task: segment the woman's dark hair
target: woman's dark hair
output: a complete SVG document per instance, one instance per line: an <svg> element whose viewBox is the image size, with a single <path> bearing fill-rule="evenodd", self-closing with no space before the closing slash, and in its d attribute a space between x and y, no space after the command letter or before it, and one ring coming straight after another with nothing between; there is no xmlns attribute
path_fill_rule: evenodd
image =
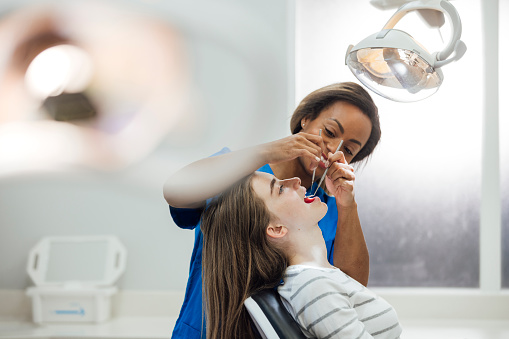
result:
<svg viewBox="0 0 509 339"><path fill-rule="evenodd" d="M206 337L210 339L221 338L254 338L249 315L243 304L246 298L260 290L277 286L280 282L288 264L288 260L281 250L275 247L267 237L266 230L271 220L271 215L263 200L257 196L252 187L253 174L239 182L213 200L202 214L201 229L204 236L202 258L204 308L206 312Z"/></svg>
<svg viewBox="0 0 509 339"><path fill-rule="evenodd" d="M344 82L330 85L314 91L305 97L300 103L294 112L291 119L290 126L292 134L296 134L302 129L300 121L304 118L308 118L312 121L318 117L322 111L339 101L347 102L359 108L370 120L372 124L372 128L370 136L367 142L357 155L352 159L351 163L359 162L371 154L380 140L381 132L378 109L368 92L364 88L357 84L352 82Z"/></svg>

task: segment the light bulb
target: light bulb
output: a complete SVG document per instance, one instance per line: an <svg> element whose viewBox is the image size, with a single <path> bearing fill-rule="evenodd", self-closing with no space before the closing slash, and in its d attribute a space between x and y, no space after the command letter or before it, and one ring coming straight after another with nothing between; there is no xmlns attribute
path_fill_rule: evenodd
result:
<svg viewBox="0 0 509 339"><path fill-rule="evenodd" d="M27 69L25 76L25 83L29 92L37 98L44 99L50 96L56 96L62 94L63 92L76 93L83 91L88 85L91 79L93 72L92 63L87 53L77 47L70 45L58 45L45 50L35 57Z"/></svg>
<svg viewBox="0 0 509 339"><path fill-rule="evenodd" d="M357 51L357 56L358 62L362 63L366 69L368 71L375 76L381 78L386 78L391 76L391 71L384 59L383 49L377 48L378 49L365 48Z"/></svg>

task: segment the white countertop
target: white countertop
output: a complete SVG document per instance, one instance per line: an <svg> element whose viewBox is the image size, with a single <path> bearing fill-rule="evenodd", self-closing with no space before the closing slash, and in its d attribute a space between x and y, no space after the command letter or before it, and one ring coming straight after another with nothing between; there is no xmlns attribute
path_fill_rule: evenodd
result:
<svg viewBox="0 0 509 339"><path fill-rule="evenodd" d="M80 324L76 323L62 324L51 324L37 325L28 320L23 320L4 318L0 318L0 338L4 339L37 338L43 339L62 338L92 338L96 339L100 338L115 339L155 339L170 338L176 319L168 317L117 317L103 323L95 324L88 323Z"/></svg>
<svg viewBox="0 0 509 339"><path fill-rule="evenodd" d="M36 325L28 320L23 321L5 318L0 318L0 339L59 339L63 338L70 339L161 339L169 339L177 318L159 317L119 317L100 324L64 324ZM509 338L509 321L443 320L432 319L416 320L402 320L404 339L502 339Z"/></svg>
<svg viewBox="0 0 509 339"><path fill-rule="evenodd" d="M184 291L122 291L112 298L112 315L110 319L101 323L86 322L78 323L49 323L37 324L32 321L32 305L24 290L0 290L0 339L30 339L34 338L41 339L63 338L71 339L155 339L170 338L184 297Z"/></svg>
<svg viewBox="0 0 509 339"><path fill-rule="evenodd" d="M170 338L184 295L183 291L122 291L114 298L112 319L103 323L51 323L39 325L33 323L30 312L31 303L23 291L11 290L0 290L0 339L132 339L155 339ZM509 291L486 293L474 290L461 290L377 289L376 292L390 302L398 312L403 329L403 338L408 339L509 339Z"/></svg>

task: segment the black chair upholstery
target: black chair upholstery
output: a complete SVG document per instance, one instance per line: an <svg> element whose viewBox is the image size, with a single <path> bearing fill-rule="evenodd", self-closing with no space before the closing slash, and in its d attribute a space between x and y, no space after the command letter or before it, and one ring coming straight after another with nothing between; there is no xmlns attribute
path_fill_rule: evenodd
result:
<svg viewBox="0 0 509 339"><path fill-rule="evenodd" d="M245 305L253 320L262 338L289 339L293 339L306 338L297 323L286 309L281 300L280 297L274 289L267 289L257 293L246 300Z"/></svg>

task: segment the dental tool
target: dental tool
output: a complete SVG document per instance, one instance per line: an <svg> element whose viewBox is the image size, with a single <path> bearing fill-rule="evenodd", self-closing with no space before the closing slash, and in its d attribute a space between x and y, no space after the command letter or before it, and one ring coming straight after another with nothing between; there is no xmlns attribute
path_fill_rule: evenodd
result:
<svg viewBox="0 0 509 339"><path fill-rule="evenodd" d="M314 196L315 196L318 190L318 189L321 185L323 181L324 180L329 168L330 168L330 164L329 167L327 167L323 174L315 191L313 195ZM341 147L343 143L343 141L342 139L338 146L335 152L336 153Z"/></svg>
<svg viewBox="0 0 509 339"><path fill-rule="evenodd" d="M311 188L314 182L315 177L316 167L313 171L311 184L310 189L311 191ZM323 129L319 129L319 136L321 136L322 130Z"/></svg>

